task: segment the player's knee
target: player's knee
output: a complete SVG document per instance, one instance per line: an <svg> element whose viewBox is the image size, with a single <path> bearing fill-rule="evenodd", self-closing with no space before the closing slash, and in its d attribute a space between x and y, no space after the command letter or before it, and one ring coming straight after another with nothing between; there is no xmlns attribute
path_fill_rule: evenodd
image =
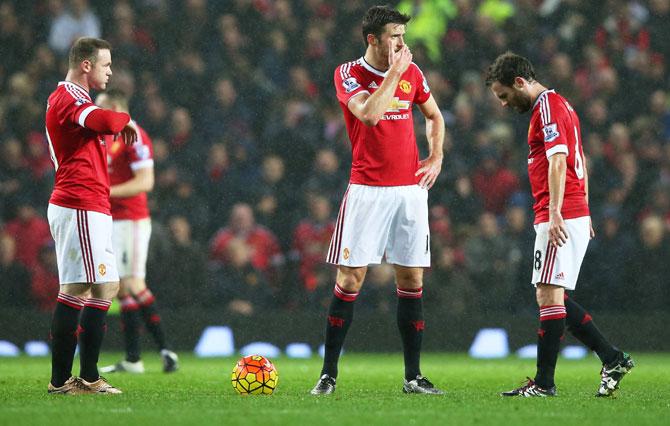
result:
<svg viewBox="0 0 670 426"><path fill-rule="evenodd" d="M359 291L362 286L362 280L357 279L357 277L353 276L345 276L337 282L338 286L344 290L348 292L354 293Z"/></svg>
<svg viewBox="0 0 670 426"><path fill-rule="evenodd" d="M423 282L422 277L409 276L411 277L397 277L396 282L397 288L402 289L421 289L423 286Z"/></svg>
<svg viewBox="0 0 670 426"><path fill-rule="evenodd" d="M556 285L538 283L536 289L536 300L539 306L558 305L562 305L564 302L564 291L562 287L554 286Z"/></svg>
<svg viewBox="0 0 670 426"><path fill-rule="evenodd" d="M364 268L348 268L344 269L340 268L337 275L337 283L339 287L348 292L358 292L362 286L365 277L366 269Z"/></svg>
<svg viewBox="0 0 670 426"><path fill-rule="evenodd" d="M119 288L119 282L109 282L111 283L97 284L93 285L91 289L92 297L95 298L107 300L111 300L118 296Z"/></svg>
<svg viewBox="0 0 670 426"><path fill-rule="evenodd" d="M84 283L78 283L76 284L64 284L60 285L60 292L68 295L77 297L82 298L86 298L90 297L90 284Z"/></svg>
<svg viewBox="0 0 670 426"><path fill-rule="evenodd" d="M403 289L421 289L423 285L423 273L422 269L418 268L402 268L396 267L396 284L398 288Z"/></svg>

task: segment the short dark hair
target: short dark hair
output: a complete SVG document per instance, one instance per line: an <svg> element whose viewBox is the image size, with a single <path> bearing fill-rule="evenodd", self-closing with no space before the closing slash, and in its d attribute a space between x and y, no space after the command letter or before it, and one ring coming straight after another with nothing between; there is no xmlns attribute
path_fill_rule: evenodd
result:
<svg viewBox="0 0 670 426"><path fill-rule="evenodd" d="M128 109L129 101L129 96L125 92L120 89L116 88L110 88L103 93L108 97L110 101L115 103L119 105L124 109Z"/></svg>
<svg viewBox="0 0 670 426"><path fill-rule="evenodd" d="M403 14L387 5L381 6L374 6L368 9L363 19L362 26L362 34L366 45L368 44L367 37L368 34L372 34L379 39L386 24L391 23L404 25L412 18L408 15Z"/></svg>
<svg viewBox="0 0 670 426"><path fill-rule="evenodd" d="M513 87L515 77L521 77L529 81L535 80L535 72L533 66L527 58L509 51L498 56L495 60L488 68L485 81L487 86L491 86L496 81L506 86Z"/></svg>
<svg viewBox="0 0 670 426"><path fill-rule="evenodd" d="M111 47L110 43L102 39L86 37L78 38L71 48L69 54L69 68L72 69L76 68L83 60L88 60L95 64L99 50L107 49L111 51Z"/></svg>

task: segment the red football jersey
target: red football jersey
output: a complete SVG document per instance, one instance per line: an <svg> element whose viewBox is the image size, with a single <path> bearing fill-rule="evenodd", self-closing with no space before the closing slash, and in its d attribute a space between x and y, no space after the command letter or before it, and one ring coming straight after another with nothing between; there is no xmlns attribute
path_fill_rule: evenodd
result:
<svg viewBox="0 0 670 426"><path fill-rule="evenodd" d="M585 195L584 164L584 156L582 148L580 125L577 114L567 100L552 90L543 91L534 104L528 134L528 141L530 149L528 160L528 170L532 193L534 198L535 224L549 221L549 204L550 198L548 182L548 158L557 153L566 153L567 169L564 197L561 212L564 219L588 216L589 210Z"/></svg>
<svg viewBox="0 0 670 426"><path fill-rule="evenodd" d="M347 129L352 146L352 163L350 183L377 186L396 186L417 184L421 177L414 175L419 168L418 151L414 132L412 110L413 104L422 104L430 98L430 90L423 74L416 64L412 63L401 78L392 101L382 119L374 126L365 126L348 108L347 104L352 97L365 93L371 94L380 87L387 73L376 69L366 62L364 58L340 65L334 72L334 82L339 103L343 111Z"/></svg>
<svg viewBox="0 0 670 426"><path fill-rule="evenodd" d="M57 89L49 96L46 114L46 133L51 159L56 170L54 189L49 202L67 208L95 211L110 215L109 182L107 168L105 143L101 134L84 127L85 120L91 112L98 108L92 101L87 91L74 82L59 82Z"/></svg>
<svg viewBox="0 0 670 426"><path fill-rule="evenodd" d="M139 131L137 141L134 145L127 146L120 137L114 141L112 135L105 136L108 154L109 177L111 185L121 184L133 178L135 171L147 167L153 167L153 147L152 142L146 131L133 121ZM111 212L114 220L137 220L149 217L149 212L146 193L143 192L134 196L122 198L118 197L111 198Z"/></svg>

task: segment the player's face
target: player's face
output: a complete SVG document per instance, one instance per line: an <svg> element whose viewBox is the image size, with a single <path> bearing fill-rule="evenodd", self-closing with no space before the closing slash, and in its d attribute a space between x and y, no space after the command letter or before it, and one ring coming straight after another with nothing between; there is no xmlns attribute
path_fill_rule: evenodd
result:
<svg viewBox="0 0 670 426"><path fill-rule="evenodd" d="M521 114L530 110L532 105L531 98L529 94L522 88L511 87L504 85L497 81L491 85L491 89L494 94L500 101L502 106L512 108Z"/></svg>
<svg viewBox="0 0 670 426"><path fill-rule="evenodd" d="M111 52L107 49L99 49L97 59L91 66L89 77L89 83L92 88L98 90L104 90L109 80L109 78L112 74L111 65Z"/></svg>
<svg viewBox="0 0 670 426"><path fill-rule="evenodd" d="M390 23L385 25L384 31L382 32L381 37L377 46L380 52L379 53L381 57L388 58L389 50L389 40L391 40L391 45L394 52L401 50L405 44L404 42L405 26L406 25Z"/></svg>

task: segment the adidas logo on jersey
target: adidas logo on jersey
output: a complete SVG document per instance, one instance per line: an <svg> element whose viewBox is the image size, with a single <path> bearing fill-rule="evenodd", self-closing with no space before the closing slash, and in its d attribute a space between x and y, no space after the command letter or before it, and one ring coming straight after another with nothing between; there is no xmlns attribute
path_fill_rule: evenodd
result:
<svg viewBox="0 0 670 426"><path fill-rule="evenodd" d="M564 280L565 278L564 274L565 273L561 272L557 274L556 274L554 278L557 280Z"/></svg>
<svg viewBox="0 0 670 426"><path fill-rule="evenodd" d="M375 83L377 82L373 81L368 85L368 88L373 89L377 89L379 86Z"/></svg>

